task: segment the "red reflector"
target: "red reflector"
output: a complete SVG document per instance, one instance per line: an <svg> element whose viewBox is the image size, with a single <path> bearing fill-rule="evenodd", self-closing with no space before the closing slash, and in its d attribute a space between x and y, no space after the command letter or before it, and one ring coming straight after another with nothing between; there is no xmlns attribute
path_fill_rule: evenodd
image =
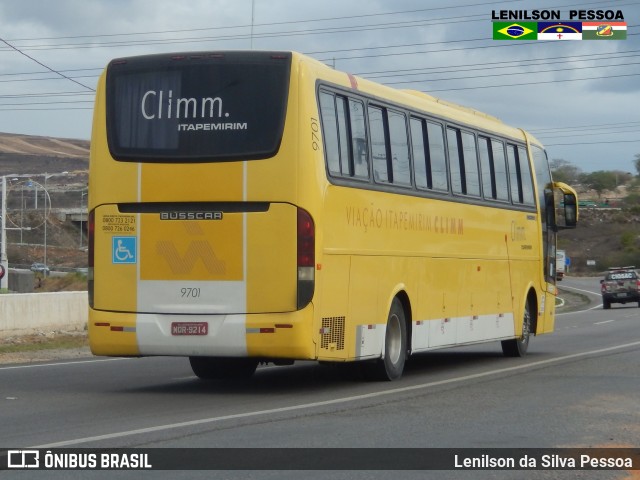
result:
<svg viewBox="0 0 640 480"><path fill-rule="evenodd" d="M275 333L275 328L260 328L260 333Z"/></svg>
<svg viewBox="0 0 640 480"><path fill-rule="evenodd" d="M94 251L95 229L95 210L90 210L88 218L88 227L87 225L88 233L88 267L94 267Z"/></svg>
<svg viewBox="0 0 640 480"><path fill-rule="evenodd" d="M313 220L308 212L302 209L298 209L297 214L297 263L299 267L315 267L315 230Z"/></svg>
<svg viewBox="0 0 640 480"><path fill-rule="evenodd" d="M124 331L124 327L122 326L111 326L110 330L113 331L120 331L120 332Z"/></svg>
<svg viewBox="0 0 640 480"><path fill-rule="evenodd" d="M275 327L276 329L281 328L293 328L293 325L291 324L276 324Z"/></svg>
<svg viewBox="0 0 640 480"><path fill-rule="evenodd" d="M98 322L94 323L94 326L101 327L109 327L110 325L110 323L102 322Z"/></svg>

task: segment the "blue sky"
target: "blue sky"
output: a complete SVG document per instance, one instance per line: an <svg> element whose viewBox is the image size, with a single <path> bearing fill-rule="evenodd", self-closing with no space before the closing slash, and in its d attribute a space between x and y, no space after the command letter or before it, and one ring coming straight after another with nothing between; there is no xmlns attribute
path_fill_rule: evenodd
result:
<svg viewBox="0 0 640 480"><path fill-rule="evenodd" d="M0 132L89 139L91 132L93 92L100 72L111 58L162 52L237 49L297 50L346 71L398 88L416 89L495 115L507 123L529 130L545 143L550 158L566 160L586 171L613 170L636 173L633 161L640 148L640 2L631 0L573 3L569 0L555 2L459 0L444 2L417 0L326 0L322 2L301 0L192 0L185 2L158 0L25 0L0 3L1 38L9 44L0 44ZM629 28L627 41L492 41L492 10L561 10L564 19L572 9L622 11Z"/></svg>

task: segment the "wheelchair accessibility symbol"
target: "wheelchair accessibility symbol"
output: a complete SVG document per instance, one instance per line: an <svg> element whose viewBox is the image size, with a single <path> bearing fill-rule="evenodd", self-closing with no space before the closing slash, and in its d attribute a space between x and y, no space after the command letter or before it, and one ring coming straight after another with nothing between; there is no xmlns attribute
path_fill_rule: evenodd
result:
<svg viewBox="0 0 640 480"><path fill-rule="evenodd" d="M113 237L112 242L112 262L115 264L134 264L137 262L136 257L137 248L136 247L136 237L132 236L125 237Z"/></svg>

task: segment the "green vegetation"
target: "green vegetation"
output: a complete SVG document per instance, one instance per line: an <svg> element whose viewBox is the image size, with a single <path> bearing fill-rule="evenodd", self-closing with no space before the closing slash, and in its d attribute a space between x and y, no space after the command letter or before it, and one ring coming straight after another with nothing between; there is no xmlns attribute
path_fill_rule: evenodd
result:
<svg viewBox="0 0 640 480"><path fill-rule="evenodd" d="M558 248L564 249L571 260L570 274L598 275L609 267L635 265L640 268L640 154L635 154L635 160L630 160L630 171L600 171L585 173L569 162L559 159L551 160L551 168L554 179L572 185L578 193L580 212L578 227L574 230L560 232L558 236ZM634 168L637 174L631 173Z"/></svg>
<svg viewBox="0 0 640 480"><path fill-rule="evenodd" d="M74 349L88 346L88 340L86 334L59 334L50 337L42 335L32 335L20 337L17 339L6 341L0 340L0 355L9 353L24 352L59 349Z"/></svg>
<svg viewBox="0 0 640 480"><path fill-rule="evenodd" d="M36 292L76 291L82 291L87 290L87 275L81 273L73 272L61 277L57 277L49 276L45 278L40 274L36 275Z"/></svg>

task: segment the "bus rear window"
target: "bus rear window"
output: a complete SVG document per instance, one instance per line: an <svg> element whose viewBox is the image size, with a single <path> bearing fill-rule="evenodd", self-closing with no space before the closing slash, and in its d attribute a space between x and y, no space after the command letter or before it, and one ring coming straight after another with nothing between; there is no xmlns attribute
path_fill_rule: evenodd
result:
<svg viewBox="0 0 640 480"><path fill-rule="evenodd" d="M110 152L115 159L123 161L194 162L268 158L276 154L280 146L285 120L291 61L291 53L249 52L225 52L213 54L157 55L115 60L109 64L107 75L107 133Z"/></svg>

